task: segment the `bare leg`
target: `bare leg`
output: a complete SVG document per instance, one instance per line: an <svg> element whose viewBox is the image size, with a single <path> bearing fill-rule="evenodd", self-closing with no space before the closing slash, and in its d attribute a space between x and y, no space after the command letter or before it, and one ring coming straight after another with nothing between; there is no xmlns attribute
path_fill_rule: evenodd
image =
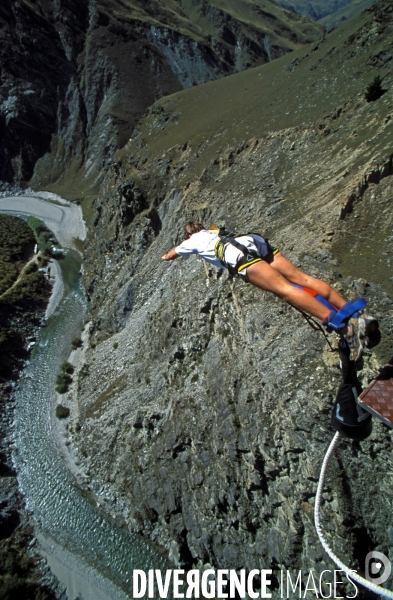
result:
<svg viewBox="0 0 393 600"><path fill-rule="evenodd" d="M258 262L247 268L247 280L255 286L273 293L294 306L322 320L327 316L327 310L325 306L308 293L291 285L293 283L310 288L328 300L339 309L346 303L345 299L326 283L310 276L297 269L293 264L278 253L270 264L263 261ZM347 325L343 325L338 332L346 342L350 350L350 360L355 361L359 359L365 346L371 348L378 344L381 336L378 327L378 322L371 317L363 316L358 319L353 317Z"/></svg>
<svg viewBox="0 0 393 600"><path fill-rule="evenodd" d="M308 293L291 285L291 281L284 276L275 268L273 268L273 263L269 264L265 261L261 261L247 267L247 280L258 288L271 292L285 301L321 320L326 316L329 311L324 305ZM309 282L315 278L309 278L300 271L299 271L306 279L297 280L293 282L301 285L307 285L302 281L307 281L308 285L306 286L312 289ZM337 294L340 301L339 309L346 301ZM274 262L276 262L278 255L276 255Z"/></svg>
<svg viewBox="0 0 393 600"><path fill-rule="evenodd" d="M274 269L275 269L289 281L289 282L304 286L316 292L324 298L328 300L332 305L339 309L347 302L336 290L326 283L303 272L294 265L280 253L277 253L270 265Z"/></svg>

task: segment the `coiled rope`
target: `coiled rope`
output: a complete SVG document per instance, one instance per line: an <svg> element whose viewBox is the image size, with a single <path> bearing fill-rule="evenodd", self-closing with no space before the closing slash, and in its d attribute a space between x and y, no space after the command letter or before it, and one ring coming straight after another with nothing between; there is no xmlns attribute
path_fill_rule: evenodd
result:
<svg viewBox="0 0 393 600"><path fill-rule="evenodd" d="M383 597L393 599L393 592L385 589L365 579L347 567L333 552L327 543L322 532L320 524L320 507L325 475L329 461L341 437L339 432L336 432L324 458L321 469L315 502L314 518L316 530L320 541L324 549L329 556L350 579L358 583L377 594Z"/></svg>

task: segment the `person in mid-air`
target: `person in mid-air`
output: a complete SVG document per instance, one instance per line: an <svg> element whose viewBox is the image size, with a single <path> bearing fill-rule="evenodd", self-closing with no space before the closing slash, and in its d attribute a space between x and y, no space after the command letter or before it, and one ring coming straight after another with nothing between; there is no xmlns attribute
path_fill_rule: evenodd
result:
<svg viewBox="0 0 393 600"><path fill-rule="evenodd" d="M287 259L263 237L258 234L251 233L234 237L226 234L216 226L207 229L198 221L186 223L184 230L184 241L160 258L166 262L195 253L209 263L219 268L227 268L231 274L240 276L244 281L264 290L271 292L293 306L320 320L329 331L335 330L345 341L350 350L350 359L356 361L361 357L364 347L372 348L379 343L380 337L377 320L359 312L367 303L361 298L353 302L347 302L336 290L326 283L303 272Z"/></svg>

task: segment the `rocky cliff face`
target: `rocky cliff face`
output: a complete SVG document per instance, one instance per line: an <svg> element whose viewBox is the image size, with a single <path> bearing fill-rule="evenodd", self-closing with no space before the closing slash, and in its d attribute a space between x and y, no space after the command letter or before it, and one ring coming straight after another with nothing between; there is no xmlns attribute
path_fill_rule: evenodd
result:
<svg viewBox="0 0 393 600"><path fill-rule="evenodd" d="M337 354L330 352L322 336L308 328L300 315L278 300L195 259L161 264L159 256L180 241L184 222L193 219L235 227L237 231L261 231L304 270L331 283L348 299L364 294L381 325L384 340L374 353L366 353L362 378L366 384L393 353L392 338L392 152L393 136L391 113L393 107L391 57L393 11L389 2L381 0L367 13L319 44L257 69L177 94L155 103L109 171L94 206L85 259L85 281L91 304L92 327L85 363L79 373L71 430L92 488L110 492L113 512L121 511L130 527L146 534L168 548L172 560L183 565L210 563L221 568L316 569L317 574L332 567L315 536L312 513L319 468L332 433L327 422L340 377ZM354 568L363 568L365 553L376 548L388 554L392 544L391 507L387 452L391 445L391 432L377 422L372 435L366 443L343 442L324 494L323 521L336 553ZM383 72L386 92L377 102L367 103L363 91L376 72Z"/></svg>
<svg viewBox="0 0 393 600"><path fill-rule="evenodd" d="M118 2L59 0L38 0L34 2L5 0L0 9L1 61L0 111L2 136L0 148L1 166L0 178L4 181L30 182L34 186L60 189L68 197L81 197L96 188L116 150L127 142L139 118L159 98L188 87L269 61L321 36L321 29L304 18L292 14L266 0L262 10L258 3L233 2L230 8L205 2Z"/></svg>

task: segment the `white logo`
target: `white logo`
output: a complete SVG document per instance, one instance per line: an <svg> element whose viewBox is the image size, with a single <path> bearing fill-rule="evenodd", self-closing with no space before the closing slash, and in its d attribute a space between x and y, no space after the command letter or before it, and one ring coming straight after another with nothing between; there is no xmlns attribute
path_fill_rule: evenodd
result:
<svg viewBox="0 0 393 600"><path fill-rule="evenodd" d="M374 551L367 554L365 561L365 576L367 580L377 585L379 585L387 581L391 573L391 564L388 558L382 553L377 551ZM382 567L384 568L384 571L380 574ZM380 575L376 577L379 573Z"/></svg>

